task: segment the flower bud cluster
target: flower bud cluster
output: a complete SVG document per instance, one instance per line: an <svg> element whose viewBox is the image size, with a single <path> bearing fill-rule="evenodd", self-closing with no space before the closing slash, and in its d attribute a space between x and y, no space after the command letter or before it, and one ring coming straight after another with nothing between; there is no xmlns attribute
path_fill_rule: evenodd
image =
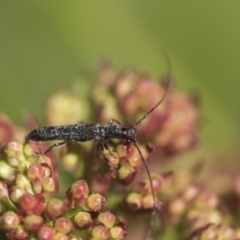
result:
<svg viewBox="0 0 240 240"><path fill-rule="evenodd" d="M168 81L172 81L169 76L162 78L161 81L156 81L147 74L143 73L131 68L116 72L110 63L106 64L103 63L99 75L99 82L94 89L93 94L93 100L96 107L97 116L96 120L102 124L106 124L111 119L117 119L121 124L125 125L130 123L134 123L142 117L152 108L157 104L166 91ZM198 140L196 132L199 124L198 108L195 99L188 94L178 93L170 89L165 100L145 119L142 125L138 130L138 140L143 143L152 142L166 151L177 152L189 149L197 144Z"/></svg>
<svg viewBox="0 0 240 240"><path fill-rule="evenodd" d="M73 93L70 93L66 91L62 90L58 90L50 96L47 102L46 107L46 115L47 121L49 126L53 126L71 124L75 124L86 119L87 119L88 112L86 111L87 107L86 103L82 100L80 100L78 95ZM83 112L82 109L86 109Z"/></svg>
<svg viewBox="0 0 240 240"><path fill-rule="evenodd" d="M84 180L79 180L73 183L69 189L64 199L56 198L58 179L54 179L55 173L53 161L54 160L45 155L36 155L30 144L23 145L18 142L9 142L4 149L3 160L0 161L0 230L4 232L9 239L26 239L28 238L41 240L46 239L81 239L74 236L76 232L88 229L91 236L95 239L106 239L111 238L122 239L126 234L126 222L123 220L116 221L115 215L110 212L102 212L106 205L106 199L98 193L90 194L88 185Z"/></svg>
<svg viewBox="0 0 240 240"><path fill-rule="evenodd" d="M59 189L58 168L56 159L51 151L47 154L35 154L46 150L47 146L32 142L22 145L23 138L16 138L26 131L16 127L13 123L0 115L0 129L1 143L7 144L2 152L0 162L0 239L2 231L10 239L47 239L51 240L116 239L123 239L127 233L127 223L125 219L117 217L120 211L125 211L126 216L131 215L131 210L148 210L153 208L154 201L150 181L146 178L126 195L126 188L117 184L129 185L143 166L143 160L134 144L125 144L116 139L108 142L110 151L104 151L105 158L95 150L90 141L79 145L70 144L62 151L57 152L62 161L63 168L70 173L69 177L79 179L71 184L63 198L56 196ZM85 100L78 100L82 97L76 91L71 94L65 91L57 91L48 99L46 107L46 125L53 126L65 124L74 124L88 120L87 116L93 116L90 121L106 125L110 119L115 119L125 126L134 127L137 120L141 119L160 99L164 95L169 77L165 77L160 81L155 81L148 75L133 69L128 69L118 72L114 70L110 61L102 61L99 75L99 81L92 90L91 105L91 110ZM164 214L166 225L176 232L178 224L186 227L193 236L200 236L205 240L208 233L214 230L218 235L225 230L230 229L230 225L222 211L219 210L219 196L209 193L191 180L183 182L180 178L174 183L174 177L156 174L151 174L157 209L162 209L162 203L156 199L164 199ZM196 131L198 124L198 117L197 106L193 99L187 94L179 94L170 88L166 98L142 123L137 130L137 142L144 159L148 159L149 151L158 146L166 153L177 153L195 146L197 142ZM27 126L31 129L37 125L36 121L30 116ZM105 210L108 201L115 214ZM185 239L185 235L179 235L178 239ZM99 162L107 163L107 168ZM128 209L121 207L126 205L127 200ZM20 139L20 142L12 141L14 139ZM88 183L79 178L87 179ZM235 237L238 230L234 229ZM210 223L213 218L214 226Z"/></svg>
<svg viewBox="0 0 240 240"><path fill-rule="evenodd" d="M6 144L4 148L3 160L0 161L0 179L10 183L10 184L15 187L11 187L10 192L10 196L13 202L18 201L21 196L26 193L33 194L40 194L47 195L52 194L58 191L58 182L56 169L54 169L55 159L54 157L51 158L46 155L36 155L31 145L27 144L23 147L23 143L13 141Z"/></svg>
<svg viewBox="0 0 240 240"><path fill-rule="evenodd" d="M112 172L112 177L117 178L119 183L126 185L130 184L133 180L138 171L143 165L143 161L144 161L148 158L149 152L147 152L147 149L140 145L139 146L141 152L144 158L144 160L141 157L137 149L133 143L127 144L122 144L118 142L117 144L110 144L110 149L104 151L104 158L100 152L99 158L102 158L103 162L105 160L106 164L108 165Z"/></svg>
<svg viewBox="0 0 240 240"><path fill-rule="evenodd" d="M193 240L198 239L214 239L218 240L223 239L238 239L239 235L240 229L232 226L234 222L228 212L220 207L221 203L220 196L208 190L204 185L199 183L195 178L196 176L191 175L187 170L180 171L175 174L167 176L162 178L161 198L165 200L164 217L170 226L173 225L187 229L190 234L187 239Z"/></svg>
<svg viewBox="0 0 240 240"><path fill-rule="evenodd" d="M129 209L133 210L137 210L144 209L144 210L151 209L154 207L154 201L152 193L151 185L150 181L148 177L146 177L146 179L140 183L138 187L136 187L135 191L131 192L128 196L126 201L129 208ZM153 187L155 198L157 201L157 194L159 194L161 190L162 180L162 176L158 174L154 174L152 173L151 175ZM156 206L159 210L162 208L162 203L159 201L155 202Z"/></svg>

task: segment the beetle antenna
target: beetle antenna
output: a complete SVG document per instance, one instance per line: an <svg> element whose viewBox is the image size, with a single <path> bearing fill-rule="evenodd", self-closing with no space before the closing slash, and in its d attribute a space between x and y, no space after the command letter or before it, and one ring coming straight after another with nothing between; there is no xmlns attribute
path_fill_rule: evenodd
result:
<svg viewBox="0 0 240 240"><path fill-rule="evenodd" d="M164 101L166 97L170 87L172 71L171 62L169 56L165 50L162 51L164 52L167 62L168 67L169 71L168 69L169 74L168 72L167 84L166 89L162 97L156 105L148 112L139 120L138 120L136 124L135 129L139 128L143 120L150 114Z"/></svg>
<svg viewBox="0 0 240 240"><path fill-rule="evenodd" d="M149 169L143 156L136 142L133 142L139 153L139 155L140 155L145 168L150 182L150 186L153 199L153 208L151 216L151 220L150 223L149 228L143 239L143 240L147 239L149 235L150 235L155 222L156 212L157 208L156 207L156 200L154 192L153 184Z"/></svg>

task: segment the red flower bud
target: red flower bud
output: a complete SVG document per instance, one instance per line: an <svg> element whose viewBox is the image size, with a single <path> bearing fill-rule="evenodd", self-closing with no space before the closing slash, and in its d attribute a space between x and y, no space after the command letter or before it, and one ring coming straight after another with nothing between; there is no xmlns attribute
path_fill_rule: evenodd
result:
<svg viewBox="0 0 240 240"><path fill-rule="evenodd" d="M26 230L36 232L42 227L44 220L41 216L35 215L29 215L24 218L24 226Z"/></svg>
<svg viewBox="0 0 240 240"><path fill-rule="evenodd" d="M35 197L33 197L35 196L29 193L25 193L19 200L19 205L21 209L22 210L23 210L25 214L30 215L34 213L34 209L36 205L37 201Z"/></svg>

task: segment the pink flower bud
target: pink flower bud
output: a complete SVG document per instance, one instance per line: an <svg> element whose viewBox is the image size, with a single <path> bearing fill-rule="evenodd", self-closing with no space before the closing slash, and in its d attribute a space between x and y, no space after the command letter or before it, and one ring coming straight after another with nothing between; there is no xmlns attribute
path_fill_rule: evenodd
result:
<svg viewBox="0 0 240 240"><path fill-rule="evenodd" d="M57 219L56 219L54 224L54 228L59 232L66 234L69 234L72 230L73 229L72 222L67 218L61 217Z"/></svg>
<svg viewBox="0 0 240 240"><path fill-rule="evenodd" d="M47 203L46 207L45 208L47 218L52 219L56 218L60 216L66 211L66 207L63 201L59 199L55 198L51 198Z"/></svg>
<svg viewBox="0 0 240 240"><path fill-rule="evenodd" d="M16 239L21 240L23 240L27 239L27 238L29 234L29 233L23 225L19 225L16 230L15 233L15 235Z"/></svg>
<svg viewBox="0 0 240 240"><path fill-rule="evenodd" d="M39 240L54 240L54 237L56 233L56 230L53 228L47 225L43 226L42 226L37 235L38 239Z"/></svg>
<svg viewBox="0 0 240 240"><path fill-rule="evenodd" d="M44 220L41 216L35 215L34 214L32 215L26 216L24 219L24 225L25 229L29 231L36 232L41 228L44 222Z"/></svg>
<svg viewBox="0 0 240 240"><path fill-rule="evenodd" d="M33 197L35 196L29 193L25 193L19 200L19 205L21 209L25 214L30 215L34 213L34 209L36 205L37 201L35 197Z"/></svg>

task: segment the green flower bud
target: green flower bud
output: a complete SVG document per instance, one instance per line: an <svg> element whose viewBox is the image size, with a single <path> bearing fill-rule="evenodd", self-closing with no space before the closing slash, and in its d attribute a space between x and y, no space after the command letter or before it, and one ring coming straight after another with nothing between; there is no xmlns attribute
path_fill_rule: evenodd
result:
<svg viewBox="0 0 240 240"><path fill-rule="evenodd" d="M143 199L141 194L133 192L134 193L130 193L127 198L126 200L128 207L132 210L137 210L142 208L143 203Z"/></svg>
<svg viewBox="0 0 240 240"><path fill-rule="evenodd" d="M85 229L89 228L90 224L91 226L92 220L91 215L87 212L78 212L74 217L74 221L78 227L82 228L80 229Z"/></svg>
<svg viewBox="0 0 240 240"><path fill-rule="evenodd" d="M53 239L54 240L69 240L69 237L63 233L61 232L57 232L59 233L56 233Z"/></svg>
<svg viewBox="0 0 240 240"><path fill-rule="evenodd" d="M96 194L92 194L87 198L86 205L90 210L96 211L100 210L105 206L106 202L105 198L99 194L97 192Z"/></svg>
<svg viewBox="0 0 240 240"><path fill-rule="evenodd" d="M15 178L15 169L8 164L8 163L4 161L0 161L0 179L3 179L9 181L13 181Z"/></svg>
<svg viewBox="0 0 240 240"><path fill-rule="evenodd" d="M20 220L18 216L15 212L11 211L9 211L5 212L1 217L1 221L0 224L1 228L10 230L11 229L17 229L18 225L19 227Z"/></svg>
<svg viewBox="0 0 240 240"><path fill-rule="evenodd" d="M51 193L55 192L56 188L55 190L56 186L55 183L54 178L50 177L45 177L47 178L44 178L42 183L43 189L44 192Z"/></svg>
<svg viewBox="0 0 240 240"><path fill-rule="evenodd" d="M12 202L17 203L21 197L25 194L25 191L21 188L14 186L13 187L9 189L9 196Z"/></svg>
<svg viewBox="0 0 240 240"><path fill-rule="evenodd" d="M98 226L94 226L92 230L92 236L94 239L105 240L103 239L108 239L109 233L108 235L108 230L105 226L101 225L96 225Z"/></svg>
<svg viewBox="0 0 240 240"><path fill-rule="evenodd" d="M24 155L23 152L23 145L21 143L13 141L14 142L9 142L5 147L5 151L7 156L8 156L9 159L13 158L19 160L17 161L21 162L26 160Z"/></svg>
<svg viewBox="0 0 240 240"><path fill-rule="evenodd" d="M25 191L33 194L33 191L31 183L28 179L24 174L17 174L15 182L16 183L15 185L19 188L24 189Z"/></svg>
<svg viewBox="0 0 240 240"><path fill-rule="evenodd" d="M115 220L116 218L111 212L107 211L106 212L102 212L98 215L97 220L100 222L109 229L110 228L112 228L115 223Z"/></svg>
<svg viewBox="0 0 240 240"><path fill-rule="evenodd" d="M136 172L135 168L134 168L128 164L126 163L127 164L123 164L118 171L118 176L121 182L121 183L125 184L129 184L133 179L136 173Z"/></svg>
<svg viewBox="0 0 240 240"><path fill-rule="evenodd" d="M111 240L112 239L123 239L126 235L126 231L122 228L124 227L119 226L115 226L111 228L109 232Z"/></svg>

